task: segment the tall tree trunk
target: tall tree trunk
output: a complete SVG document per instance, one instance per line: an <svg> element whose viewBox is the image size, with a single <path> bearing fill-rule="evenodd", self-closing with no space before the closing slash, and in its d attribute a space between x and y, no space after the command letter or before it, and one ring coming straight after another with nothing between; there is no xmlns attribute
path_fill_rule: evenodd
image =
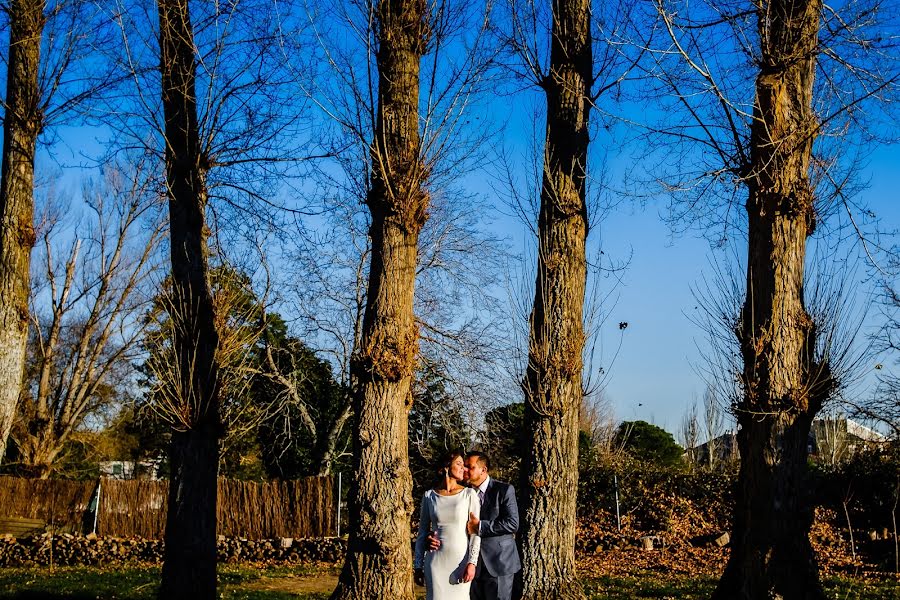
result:
<svg viewBox="0 0 900 600"><path fill-rule="evenodd" d="M418 127L419 65L427 41L427 3L423 0L380 0L376 12L376 32L378 36L378 106L372 151L372 184L366 200L373 219L370 228L372 251L361 342L351 362L351 379L356 382L353 393L355 486L351 494L351 523L347 557L333 599L369 600L373 598L411 599L413 595L410 535L412 481L408 461L408 412L411 405L411 384L417 355L418 333L413 311L414 287L419 233L427 217L429 198L424 186L428 174L421 155Z"/></svg>
<svg viewBox="0 0 900 600"><path fill-rule="evenodd" d="M159 0L162 95L166 138L165 161L170 222L170 236L173 295L171 306L179 389L175 391L184 416L173 433L170 450L171 473L160 598L213 599L216 594L216 520L218 441L221 431L218 412L219 385L216 352L218 341L214 308L209 280L207 229L205 219L207 196L205 176L207 162L202 152L198 128L195 89L195 61L193 37L187 0Z"/></svg>
<svg viewBox="0 0 900 600"><path fill-rule="evenodd" d="M807 440L812 420L834 387L828 364L814 364L816 329L805 308L803 291L806 242L815 225L814 198L809 172L816 121L811 105L821 4L819 0L763 2L758 14L762 65L756 80L756 103L751 134L751 171L748 177L748 242L747 291L739 332L744 364L744 394L737 411L741 462L730 559L713 598L751 600L776 597L791 600L824 598L808 533L813 519L806 489Z"/></svg>
<svg viewBox="0 0 900 600"><path fill-rule="evenodd" d="M530 321L529 359L524 383L526 400L525 415L526 442L520 489L524 497L521 543L523 558L523 599L584 598L583 592L576 579L575 556L576 489L578 480L578 425L582 395L583 309L586 280L585 246L588 229L586 198L586 170L592 65L589 0L554 0L550 73L543 84L547 99L547 126L538 231L538 261L534 303Z"/></svg>
<svg viewBox="0 0 900 600"><path fill-rule="evenodd" d="M9 41L6 106L3 122L2 170L0 174L0 463L4 458L23 378L28 333L30 272L30 254L35 241L33 214L34 161L37 139L43 124L40 93L38 81L42 33L45 20L43 0L12 0L8 7Z"/></svg>

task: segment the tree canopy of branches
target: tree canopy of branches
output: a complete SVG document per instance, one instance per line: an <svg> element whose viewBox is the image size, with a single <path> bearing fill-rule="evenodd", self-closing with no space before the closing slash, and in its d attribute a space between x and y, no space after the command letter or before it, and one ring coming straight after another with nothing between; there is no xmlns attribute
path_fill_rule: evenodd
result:
<svg viewBox="0 0 900 600"><path fill-rule="evenodd" d="M340 464L349 467L350 434L348 424L350 416L350 389L334 379L332 363L321 358L302 341L288 334L284 321L277 316L271 314L266 316L266 327L258 350L259 373L251 390L255 403L260 406L272 406L269 417L261 422L256 435L261 445L264 466L269 475L284 479L313 475L330 475Z"/></svg>
<svg viewBox="0 0 900 600"><path fill-rule="evenodd" d="M655 174L675 196L675 215L715 226L720 241L737 231L747 233L746 284L735 304L738 314L722 315L736 339L737 373L722 373L723 380L741 382L735 402L741 464L729 562L713 597L723 599L780 596L789 599L824 598L808 533L813 518L805 488L807 438L814 415L840 386L841 355L826 332L835 325L826 321L833 311L808 311L806 260L808 239L816 232L845 225L860 234L852 199L853 161L844 158L853 141L870 142L873 131L864 127L884 114L878 102L897 93L897 61L878 14L884 2L849 2L829 7L818 1L773 0L764 2L692 3L658 1L656 7L666 34L663 45L653 47L656 64L652 74L663 108L645 140L665 144L667 152Z"/></svg>

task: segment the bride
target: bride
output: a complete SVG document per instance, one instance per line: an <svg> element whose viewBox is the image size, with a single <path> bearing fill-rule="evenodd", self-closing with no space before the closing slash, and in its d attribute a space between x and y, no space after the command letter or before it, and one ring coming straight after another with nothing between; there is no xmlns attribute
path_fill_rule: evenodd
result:
<svg viewBox="0 0 900 600"><path fill-rule="evenodd" d="M467 534L466 526L470 513L480 514L480 503L476 491L461 484L465 477L464 459L460 453L453 452L446 455L436 465L438 478L433 488L424 493L421 505L418 535L415 550L415 582L426 586L426 600L469 600L470 584L474 577L480 549L480 536ZM440 549L426 552L428 544L427 538L432 531L441 542Z"/></svg>

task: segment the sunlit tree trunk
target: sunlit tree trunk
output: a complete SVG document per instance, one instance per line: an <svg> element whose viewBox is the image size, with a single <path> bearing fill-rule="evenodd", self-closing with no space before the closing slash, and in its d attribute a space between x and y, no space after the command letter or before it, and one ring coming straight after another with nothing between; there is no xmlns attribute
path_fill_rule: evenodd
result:
<svg viewBox="0 0 900 600"><path fill-rule="evenodd" d="M23 378L28 331L31 251L35 241L33 214L34 163L37 139L43 124L40 91L38 82L42 33L45 20L43 0L10 0L7 9L9 24L9 49L7 57L7 86L3 124L2 170L0 174L0 463L5 454Z"/></svg>
<svg viewBox="0 0 900 600"><path fill-rule="evenodd" d="M187 0L159 0L162 87L166 142L165 161L169 211L173 295L171 303L178 390L173 393L181 409L181 420L175 424L170 449L170 484L160 598L213 599L216 593L216 509L219 424L218 405L219 390L216 351L218 340L209 278L207 228L205 218L207 199L205 158L202 153L198 127L195 88L196 59Z"/></svg>
<svg viewBox="0 0 900 600"><path fill-rule="evenodd" d="M749 174L747 294L742 312L739 334L744 365L744 395L737 409L741 463L729 563L713 597L723 600L756 600L764 598L824 599L817 566L808 536L813 516L806 486L807 441L812 420L834 385L827 364L815 364L815 326L805 309L803 288L806 242L815 225L814 192L809 176L816 121L812 103L821 2L817 0L763 2L758 11L761 68L756 80L756 103L751 134L751 170Z"/></svg>
<svg viewBox="0 0 900 600"><path fill-rule="evenodd" d="M530 319L529 359L524 384L526 396L525 423L526 442L520 491L524 495L521 543L523 558L523 599L582 598L584 593L576 580L574 552L578 471L578 427L582 393L583 309L586 280L585 246L588 227L586 200L586 170L592 65L590 26L590 4L588 0L557 0L553 2L553 22L550 73L542 85L547 97L547 126L538 231L538 261L534 304Z"/></svg>
<svg viewBox="0 0 900 600"><path fill-rule="evenodd" d="M421 156L418 109L420 60L424 52L428 33L426 22L427 4L421 0L381 0L376 7L377 64L379 73L377 118L371 150L371 186L366 199L372 218L370 233L372 250L361 342L350 367L354 382L354 458L356 481L351 497L351 525L347 557L333 599L366 600L377 598L411 599L413 595L410 535L412 480L408 463L408 413L411 403L411 385L419 340L413 310L418 237L426 218L429 198L424 186L428 174Z"/></svg>

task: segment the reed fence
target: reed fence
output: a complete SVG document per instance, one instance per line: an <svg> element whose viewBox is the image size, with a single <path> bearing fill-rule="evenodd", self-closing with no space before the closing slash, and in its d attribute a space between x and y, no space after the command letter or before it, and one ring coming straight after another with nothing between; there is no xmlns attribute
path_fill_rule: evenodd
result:
<svg viewBox="0 0 900 600"><path fill-rule="evenodd" d="M97 488L97 481L76 481L20 478L9 476L0 476L0 517L14 517L43 520L53 531L74 533L84 531L90 502Z"/></svg>
<svg viewBox="0 0 900 600"><path fill-rule="evenodd" d="M333 536L337 525L333 477L312 477L300 480L258 483L222 479L218 480L217 527L219 535L251 539L268 539L278 537L308 538ZM78 482L59 480L33 480L0 476L0 517L22 517L42 519L49 524L53 522L57 530L88 532L92 530L94 514L87 509L97 489L98 481ZM164 534L168 494L168 481L101 479L99 508L96 516L97 534L118 537L139 537L160 540Z"/></svg>

